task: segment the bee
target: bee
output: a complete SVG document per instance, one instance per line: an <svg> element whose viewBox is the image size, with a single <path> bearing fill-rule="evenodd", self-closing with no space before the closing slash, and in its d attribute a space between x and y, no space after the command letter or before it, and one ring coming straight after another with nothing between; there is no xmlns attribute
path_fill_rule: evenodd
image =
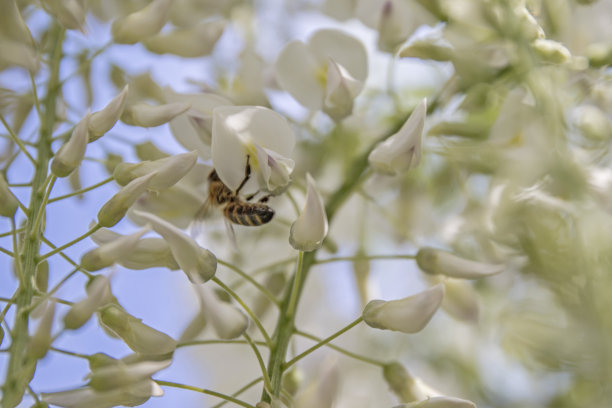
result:
<svg viewBox="0 0 612 408"><path fill-rule="evenodd" d="M234 192L222 182L215 169L210 172L208 178L208 196L204 204L196 216L196 219L203 219L206 215L211 207L221 207L230 239L235 244L235 235L231 223L244 226L259 226L267 223L271 221L275 213L273 209L266 204L270 196L265 196L257 202L249 202L254 198L257 193L247 196L245 201L239 195L240 191L250 178L251 170L249 163L248 157L245 172L245 176L241 183Z"/></svg>

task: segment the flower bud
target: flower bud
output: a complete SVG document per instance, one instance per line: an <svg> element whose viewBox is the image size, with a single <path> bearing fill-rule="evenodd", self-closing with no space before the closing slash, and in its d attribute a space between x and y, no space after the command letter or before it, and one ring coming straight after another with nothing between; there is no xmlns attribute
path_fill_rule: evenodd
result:
<svg viewBox="0 0 612 408"><path fill-rule="evenodd" d="M49 272L49 265L47 260L43 260L42 262L38 263L36 267L35 278L35 286L37 290L43 293L47 292L48 288Z"/></svg>
<svg viewBox="0 0 612 408"><path fill-rule="evenodd" d="M167 354L173 352L176 347L176 341L169 336L144 324L141 320L132 316L117 304L109 304L100 311L100 320L103 325L117 335L133 350L138 353L154 355Z"/></svg>
<svg viewBox="0 0 612 408"><path fill-rule="evenodd" d="M134 105L126 109L122 116L122 120L129 125L144 127L155 127L167 123L177 116L187 111L191 105L187 103L178 102L168 104L153 106L146 104L140 104Z"/></svg>
<svg viewBox="0 0 612 408"><path fill-rule="evenodd" d="M18 207L19 202L18 201L11 191L5 178L3 174L0 174L0 215L6 217L12 218L15 214Z"/></svg>
<svg viewBox="0 0 612 408"><path fill-rule="evenodd" d="M309 408L313 407L322 408L330 408L333 406L338 390L339 375L336 363L333 361L327 363L318 374L314 382L309 385L303 392L299 393L295 400L295 408Z"/></svg>
<svg viewBox="0 0 612 408"><path fill-rule="evenodd" d="M163 395L163 391L159 385L151 380L144 380L127 386L112 390L101 392L95 390L90 387L82 387L70 390L52 393L41 393L42 400L55 406L70 408L81 408L127 406L136 406L144 404L150 397Z"/></svg>
<svg viewBox="0 0 612 408"><path fill-rule="evenodd" d="M52 325L55 313L55 302L49 302L45 311L34 334L30 340L29 347L29 355L35 359L40 359L44 357L51 345L53 337L51 335Z"/></svg>
<svg viewBox="0 0 612 408"><path fill-rule="evenodd" d="M439 396L442 394L425 383L419 378L412 375L398 362L393 362L383 366L383 373L384 379L398 398L400 402L406 402L417 401Z"/></svg>
<svg viewBox="0 0 612 408"><path fill-rule="evenodd" d="M328 64L327 79L325 93L325 97L323 105L323 111L330 116L333 120L338 121L350 115L353 109L353 100L359 93L363 86L363 82L359 81L352 77L348 71L343 67L330 59Z"/></svg>
<svg viewBox="0 0 612 408"><path fill-rule="evenodd" d="M559 42L547 39L542 39L540 38L533 41L532 45L535 51L539 54L541 58L548 62L560 64L566 62L571 58L571 54L569 50Z"/></svg>
<svg viewBox="0 0 612 408"><path fill-rule="evenodd" d="M365 323L374 328L404 332L405 333L415 333L421 331L431 319L440 306L444 295L444 289L443 285L439 284L431 288L412 296L397 300L390 301L376 300L370 301L365 307L362 314Z"/></svg>
<svg viewBox="0 0 612 408"><path fill-rule="evenodd" d="M383 174L392 175L397 175L417 166L420 162L421 154L422 134L427 110L426 99L423 99L400 129L399 131L382 142L371 152L368 158L370 164L374 170Z"/></svg>
<svg viewBox="0 0 612 408"><path fill-rule="evenodd" d="M84 254L81 259L80 263L87 271L96 271L110 266L117 262L118 260L132 252L135 248L139 239L150 229L144 228L139 231L130 235L124 236L106 244L104 244Z"/></svg>
<svg viewBox="0 0 612 408"><path fill-rule="evenodd" d="M43 0L46 9L50 11L64 27L68 29L81 30L85 21L86 13L82 1L74 0Z"/></svg>
<svg viewBox="0 0 612 408"><path fill-rule="evenodd" d="M197 159L197 152L190 152L167 157L153 161L146 161L139 163L122 163L116 166L113 176L120 185L125 185L134 179L155 171L157 175L151 179L147 189L154 191L159 191L167 189L175 184L189 172L195 164Z"/></svg>
<svg viewBox="0 0 612 408"><path fill-rule="evenodd" d="M111 301L112 297L110 282L110 278L106 276L97 276L88 284L87 291L87 297L79 302L73 304L70 309L63 318L64 326L66 329L73 330L80 328L85 324L99 307Z"/></svg>
<svg viewBox="0 0 612 408"><path fill-rule="evenodd" d="M449 252L429 247L424 247L419 250L417 254L416 260L419 267L423 272L434 275L441 274L450 277L462 279L476 279L496 274L505 270L505 265L501 264L492 264L473 261L461 258Z"/></svg>
<svg viewBox="0 0 612 408"><path fill-rule="evenodd" d="M216 256L206 249L201 247L190 237L169 223L154 215L138 211L133 211L134 215L144 221L150 223L153 229L164 238L169 245L173 255L178 264L192 282L197 283L205 282L213 277L216 271L217 265Z"/></svg>
<svg viewBox="0 0 612 408"><path fill-rule="evenodd" d="M322 243L328 232L328 222L323 201L316 189L314 182L311 176L307 173L307 188L306 203L299 217L291 226L289 241L294 248L301 251L312 251L321 247Z"/></svg>
<svg viewBox="0 0 612 408"><path fill-rule="evenodd" d="M111 129L119 119L124 109L126 103L128 92L128 85L126 85L121 92L121 93L114 98L101 110L93 113L89 121L89 143L95 141Z"/></svg>
<svg viewBox="0 0 612 408"><path fill-rule="evenodd" d="M243 334L248 327L249 321L247 317L235 306L229 303L220 300L212 289L207 285L199 285L197 288L203 312L206 317L211 323L219 338L224 339L233 339Z"/></svg>
<svg viewBox="0 0 612 408"><path fill-rule="evenodd" d="M138 199L141 194L145 192L152 178L156 176L156 172L134 179L117 193L106 203L103 206L98 213L98 224L104 227L111 227L118 223L125 215L127 211L134 203Z"/></svg>
<svg viewBox="0 0 612 408"><path fill-rule="evenodd" d="M154 0L143 8L127 16L118 19L113 22L111 29L114 42L125 44L133 44L158 33L166 23L173 0Z"/></svg>
<svg viewBox="0 0 612 408"><path fill-rule="evenodd" d="M24 46L24 44L20 42L8 39L4 39L0 44L0 70L3 70L8 67L18 66L26 69L31 72L36 72L39 67L39 61L33 48L29 46Z"/></svg>
<svg viewBox="0 0 612 408"><path fill-rule="evenodd" d="M479 310L478 295L470 283L459 279L447 278L442 281L445 288L445 295L442 305L442 309L455 318L463 321L477 323L479 318Z"/></svg>
<svg viewBox="0 0 612 408"><path fill-rule="evenodd" d="M612 43L607 43L595 42L597 43L592 43L587 46L585 53L591 67L599 68L608 65L612 65Z"/></svg>
<svg viewBox="0 0 612 408"><path fill-rule="evenodd" d="M88 386L97 391L104 391L116 389L148 379L154 374L168 367L172 361L169 357L158 360L153 356L146 356L133 354L119 360L108 357L106 361L102 364L89 364L92 372L88 376L90 381Z"/></svg>
<svg viewBox="0 0 612 408"><path fill-rule="evenodd" d="M605 113L597 107L592 105L586 105L578 108L577 126L583 135L591 140L600 141L608 140L612 138L612 124Z"/></svg>
<svg viewBox="0 0 612 408"><path fill-rule="evenodd" d="M51 165L51 172L58 177L66 177L80 165L85 153L86 147L89 139L88 132L88 128L90 117L89 111L84 118L77 124L70 138L58 151L53 158Z"/></svg>
<svg viewBox="0 0 612 408"><path fill-rule="evenodd" d="M418 401L406 404L399 405L394 408L460 408L476 408L476 405L470 401L457 398L442 396L425 399L421 401Z"/></svg>
<svg viewBox="0 0 612 408"><path fill-rule="evenodd" d="M144 44L148 50L158 54L164 54L168 53L187 58L192 58L204 56L210 54L225 29L225 22L221 21L208 21L186 29L178 29L169 33L160 34L145 40Z"/></svg>

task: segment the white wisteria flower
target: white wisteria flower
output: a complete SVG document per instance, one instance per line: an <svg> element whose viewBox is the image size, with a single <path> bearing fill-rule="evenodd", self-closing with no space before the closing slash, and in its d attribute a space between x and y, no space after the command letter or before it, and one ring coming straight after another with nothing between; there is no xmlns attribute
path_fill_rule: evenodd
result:
<svg viewBox="0 0 612 408"><path fill-rule="evenodd" d="M195 287L201 304L201 312L204 318L211 323L219 338L224 339L232 339L241 335L247 330L249 323L247 316L235 306L219 299L213 289L207 285L199 285Z"/></svg>
<svg viewBox="0 0 612 408"><path fill-rule="evenodd" d="M416 259L418 266L423 272L435 275L439 274L454 278L465 279L476 279L485 277L503 272L507 267L503 264L493 264L474 261L461 258L449 252L429 247L424 247L418 250Z"/></svg>
<svg viewBox="0 0 612 408"><path fill-rule="evenodd" d="M232 190L236 190L245 178L245 169L248 163L255 177L251 177L252 183L247 183L244 191L263 190L275 194L282 192L288 186L294 166L294 161L288 157L292 154L295 143L294 133L284 117L272 110L262 107L236 106L222 106L213 109L212 128L212 156L213 166L222 182ZM253 190L253 184L258 185Z"/></svg>
<svg viewBox="0 0 612 408"><path fill-rule="evenodd" d="M303 251L312 251L320 248L328 232L328 222L323 201L316 188L313 178L308 174L306 175L307 185L306 203L301 213L298 218L292 225L290 230L289 243L296 249Z"/></svg>
<svg viewBox="0 0 612 408"><path fill-rule="evenodd" d="M64 328L72 330L77 329L84 325L98 308L112 300L112 294L110 284L110 277L106 276L97 276L91 280L86 289L87 293L87 298L73 304L67 313L63 316Z"/></svg>
<svg viewBox="0 0 612 408"><path fill-rule="evenodd" d="M315 32L306 43L295 41L288 43L279 55L275 65L277 79L281 87L291 94L300 104L312 110L322 110L335 120L340 120L352 113L354 98L361 92L368 73L367 53L363 44L357 39L340 31L332 29L324 29Z"/></svg>
<svg viewBox="0 0 612 408"><path fill-rule="evenodd" d="M427 109L427 100L423 99L402 126L399 131L382 142L371 152L368 158L370 164L374 170L380 173L390 175L397 175L417 166L420 162L421 156L422 136Z"/></svg>
<svg viewBox="0 0 612 408"><path fill-rule="evenodd" d="M146 222L151 224L152 228L167 241L174 257L176 261L183 271L192 282L196 283L205 282L213 277L216 271L217 265L217 260L214 254L206 249L201 247L189 236L168 222L154 215L139 211L133 211L134 216Z"/></svg>
<svg viewBox="0 0 612 408"><path fill-rule="evenodd" d="M102 110L92 113L89 122L89 142L95 141L111 129L119 119L124 110L127 99L128 91L128 85L126 85L121 92L106 105Z"/></svg>
<svg viewBox="0 0 612 408"><path fill-rule="evenodd" d="M156 35L145 40L144 44L148 50L159 54L163 54L167 53L189 58L204 56L210 54L221 36L225 28L225 22L220 20L206 21L197 25L183 29L178 29L171 32Z"/></svg>
<svg viewBox="0 0 612 408"><path fill-rule="evenodd" d="M440 306L444 295L444 287L441 283L419 293L402 299L390 301L376 300L370 301L365 307L362 314L365 323L374 328L404 332L405 333L415 333L420 331L426 326Z"/></svg>
<svg viewBox="0 0 612 408"><path fill-rule="evenodd" d="M476 405L472 401L452 397L441 396L424 399L420 401L416 401L411 403L403 404L399 405L393 408L460 408L476 408Z"/></svg>
<svg viewBox="0 0 612 408"><path fill-rule="evenodd" d="M80 264L85 269L89 271L96 271L112 265L120 259L126 256L133 251L136 247L140 238L147 232L149 231L149 228L144 228L130 235L122 236L117 239L102 245L94 249L89 251L82 256Z"/></svg>
<svg viewBox="0 0 612 408"><path fill-rule="evenodd" d="M85 116L75 127L69 140L64 144L60 148L55 155L51 163L51 170L56 177L66 177L80 165L84 157L89 138L88 133L88 129L90 117L89 111Z"/></svg>
<svg viewBox="0 0 612 408"><path fill-rule="evenodd" d="M19 207L19 203L17 199L13 194L10 189L4 175L0 173L0 215L6 217L13 217L16 212L17 208Z"/></svg>
<svg viewBox="0 0 612 408"><path fill-rule="evenodd" d="M304 391L297 395L295 403L295 408L309 408L313 407L322 408L330 408L334 405L334 401L338 393L339 373L336 361L333 360L324 362L323 366L319 371L315 379Z"/></svg>
<svg viewBox="0 0 612 408"><path fill-rule="evenodd" d="M124 122L130 125L144 127L156 127L168 122L178 116L187 111L191 106L190 103L178 102L154 106L143 103L133 105L125 109L125 110L121 118Z"/></svg>
<svg viewBox="0 0 612 408"><path fill-rule="evenodd" d="M97 391L89 387L83 387L70 390L51 393L41 393L41 399L46 403L65 408L110 408L118 406L137 406L143 404L152 396L158 397L163 395L163 391L159 385L151 380L143 380L143 381L131 384L125 387L107 391Z"/></svg>
<svg viewBox="0 0 612 408"><path fill-rule="evenodd" d="M126 44L133 44L156 34L160 31L167 21L173 0L154 0L143 8L133 13L114 21L111 29L114 42Z"/></svg>
<svg viewBox="0 0 612 408"><path fill-rule="evenodd" d="M102 206L98 213L98 224L104 227L111 227L118 223L125 215L128 209L131 207L141 194L145 192L152 178L156 176L157 172L155 172L136 178L126 185Z"/></svg>

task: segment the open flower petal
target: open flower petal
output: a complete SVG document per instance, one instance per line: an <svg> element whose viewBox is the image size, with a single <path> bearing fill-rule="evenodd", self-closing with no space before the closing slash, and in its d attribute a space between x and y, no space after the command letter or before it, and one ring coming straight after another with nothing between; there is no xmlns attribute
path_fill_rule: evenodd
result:
<svg viewBox="0 0 612 408"><path fill-rule="evenodd" d="M275 65L277 79L281 87L291 94L299 103L308 108L314 110L320 109L324 98L325 84L320 65L318 60L311 52L307 45L299 41L294 41L287 44L279 55Z"/></svg>
<svg viewBox="0 0 612 408"><path fill-rule="evenodd" d="M390 301L376 300L370 301L363 310L363 316L364 320L369 326L380 329L391 330L407 333L415 333L420 331L426 326L440 306L444 295L444 288L441 283L436 286L412 296L402 299Z"/></svg>
<svg viewBox="0 0 612 408"><path fill-rule="evenodd" d="M328 232L328 222L323 201L316 189L314 181L311 176L307 173L307 187L306 203L299 217L291 226L289 241L294 248L303 251L312 251L321 247L322 243Z"/></svg>

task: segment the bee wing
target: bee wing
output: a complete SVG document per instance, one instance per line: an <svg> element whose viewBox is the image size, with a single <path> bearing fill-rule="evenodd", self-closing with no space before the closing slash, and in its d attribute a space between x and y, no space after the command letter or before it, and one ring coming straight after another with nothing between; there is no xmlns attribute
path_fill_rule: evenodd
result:
<svg viewBox="0 0 612 408"><path fill-rule="evenodd" d="M238 253L238 247L236 238L235 231L231 222L226 218L224 218L224 220L228 237L232 245L234 251Z"/></svg>
<svg viewBox="0 0 612 408"><path fill-rule="evenodd" d="M204 227L204 221L210 214L212 207L212 203L210 199L206 199L206 200L195 215L193 219L188 228L190 234L193 238L197 238L203 235Z"/></svg>

